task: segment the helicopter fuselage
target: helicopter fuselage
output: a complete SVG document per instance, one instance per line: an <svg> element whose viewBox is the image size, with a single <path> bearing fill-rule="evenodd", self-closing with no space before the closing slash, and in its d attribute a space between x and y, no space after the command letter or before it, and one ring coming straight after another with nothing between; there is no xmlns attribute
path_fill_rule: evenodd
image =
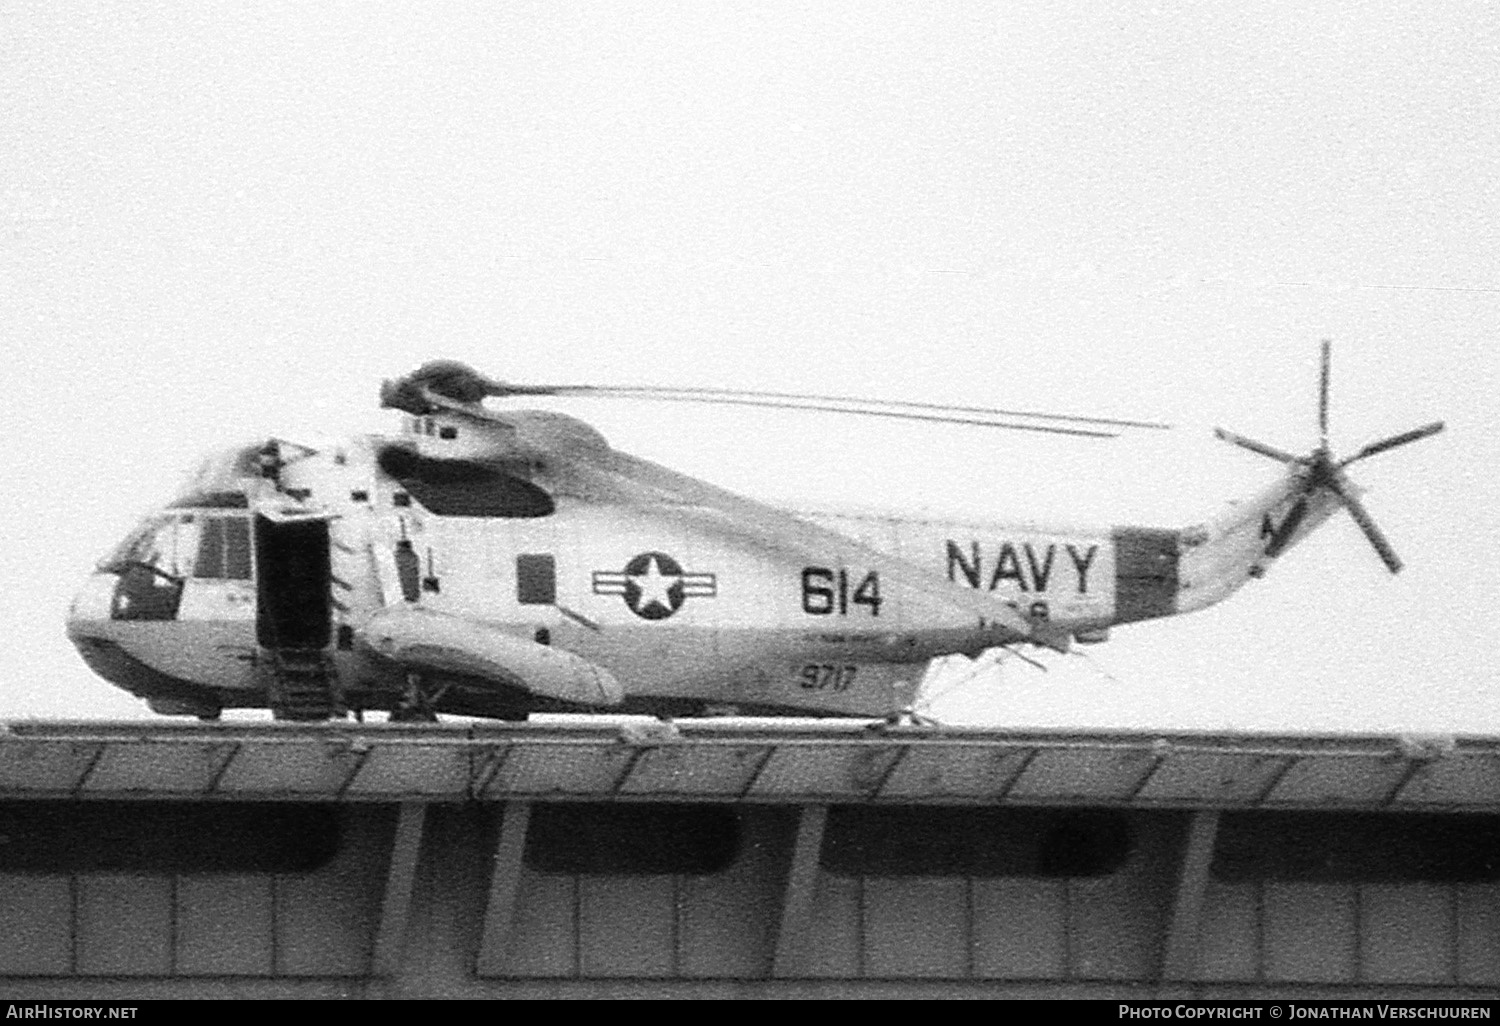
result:
<svg viewBox="0 0 1500 1026"><path fill-rule="evenodd" d="M488 409L486 397L650 392L658 398L776 407L797 399L807 409L965 423L1093 437L1106 427L1162 428L1152 423L913 403L874 403L879 409L850 409L856 401L765 392L507 385L453 361L432 361L381 388L381 405L405 413L398 436L364 436L317 450L275 440L220 453L206 461L177 501L147 520L96 568L69 611L69 636L99 675L147 699L154 711L214 717L225 707L269 707L280 718L311 719L381 708L398 718L430 718L442 712L514 718L538 711L618 711L673 715L715 712L887 716L912 708L926 660L1024 643L1055 649L1104 640L1115 625L1194 611L1215 604L1264 571L1342 506L1393 574L1402 563L1359 499L1348 465L1443 431L1439 421L1368 444L1351 458L1335 459L1327 440L1330 344L1323 343L1319 396L1320 446L1302 457L1220 429L1219 437L1283 466L1275 481L1202 524L1182 529L1123 527L1083 529L885 514L854 514L777 508L615 450L587 423L558 413Z"/></svg>
<svg viewBox="0 0 1500 1026"><path fill-rule="evenodd" d="M149 518L91 577L70 612L69 635L96 672L166 711L215 716L220 708L273 706L280 651L310 652L338 695L334 710L398 709L416 699L430 712L516 717L531 712L609 708L672 715L722 711L881 716L910 706L925 662L940 655L980 653L1008 636L951 597L958 588L985 594L1058 640L1099 641L1113 625L1179 613L1218 600L1239 585L1262 556L1269 518L1282 515L1296 482L1284 482L1212 532L1123 527L1089 530L861 513L786 510L830 542L826 550L762 544L717 511L617 494L562 462L434 459L424 442L444 425L419 416L396 438L369 436L265 466L265 448L246 447L212 460L172 507ZM597 459L625 460L580 422L545 413L536 422L552 448L584 447ZM284 515L266 518L267 495L283 501ZM1328 515L1319 507L1299 534ZM595 682L577 666L604 670Z"/></svg>

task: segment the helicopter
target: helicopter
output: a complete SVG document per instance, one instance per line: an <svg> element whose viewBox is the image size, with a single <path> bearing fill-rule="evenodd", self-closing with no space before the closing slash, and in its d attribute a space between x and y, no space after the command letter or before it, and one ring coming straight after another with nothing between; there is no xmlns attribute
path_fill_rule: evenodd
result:
<svg viewBox="0 0 1500 1026"><path fill-rule="evenodd" d="M774 507L616 450L591 425L561 413L486 405L536 397L608 396L825 410L1093 436L1167 425L1093 417L733 390L506 384L453 361L433 361L382 386L381 405L400 416L399 433L356 437L317 449L276 438L208 456L169 507L153 513L99 563L71 604L66 632L90 668L162 714L217 719L225 708L269 708L276 719L314 721L384 710L392 721L431 721L443 713L517 720L542 712L895 717L912 708L924 666L938 657L1102 642L1120 625L1192 612L1223 601L1343 507L1393 574L1402 566L1345 472L1352 463L1438 433L1440 421L1377 441L1340 460L1328 448L1329 343L1322 345L1317 448L1301 456L1218 428L1218 438L1284 465L1277 481L1208 520L1183 528L1108 527L1082 530L884 515L836 514Z"/></svg>

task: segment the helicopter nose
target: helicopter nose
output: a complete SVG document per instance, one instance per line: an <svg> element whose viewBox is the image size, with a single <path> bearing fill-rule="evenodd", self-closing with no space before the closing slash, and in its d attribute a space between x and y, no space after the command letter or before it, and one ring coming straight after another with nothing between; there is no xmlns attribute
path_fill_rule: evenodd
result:
<svg viewBox="0 0 1500 1026"><path fill-rule="evenodd" d="M111 639L110 622L118 581L118 575L96 571L85 580L70 604L66 622L66 635L89 666L107 680L115 680L107 659L115 645Z"/></svg>
<svg viewBox="0 0 1500 1026"><path fill-rule="evenodd" d="M115 573L95 572L86 579L70 603L66 624L67 635L76 642L80 637L94 636L99 626L108 622L112 617L114 599L119 579Z"/></svg>

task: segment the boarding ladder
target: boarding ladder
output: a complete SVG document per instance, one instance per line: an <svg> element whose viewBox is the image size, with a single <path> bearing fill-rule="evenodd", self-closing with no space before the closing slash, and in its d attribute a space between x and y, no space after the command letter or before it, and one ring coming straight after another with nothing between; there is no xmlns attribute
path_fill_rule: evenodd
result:
<svg viewBox="0 0 1500 1026"><path fill-rule="evenodd" d="M282 649L264 649L271 660L267 695L275 719L295 721L323 721L342 711L336 699L336 673L328 655L321 649Z"/></svg>

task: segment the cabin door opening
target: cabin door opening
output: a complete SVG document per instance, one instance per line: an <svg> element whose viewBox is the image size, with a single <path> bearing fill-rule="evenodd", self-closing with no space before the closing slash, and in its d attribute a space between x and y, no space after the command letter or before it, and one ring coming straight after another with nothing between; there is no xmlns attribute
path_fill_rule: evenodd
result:
<svg viewBox="0 0 1500 1026"><path fill-rule="evenodd" d="M255 522L257 577L257 643L264 648L287 650L325 649L331 637L330 542L328 522L321 518L278 523L259 515Z"/></svg>

